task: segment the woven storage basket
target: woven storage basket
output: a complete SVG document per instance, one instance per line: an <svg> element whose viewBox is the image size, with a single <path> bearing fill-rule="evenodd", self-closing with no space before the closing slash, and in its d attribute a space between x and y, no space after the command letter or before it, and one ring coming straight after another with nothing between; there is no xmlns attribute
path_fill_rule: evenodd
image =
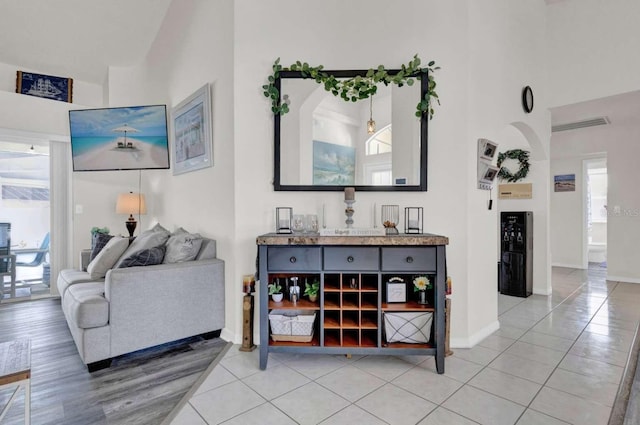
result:
<svg viewBox="0 0 640 425"><path fill-rule="evenodd" d="M384 312L384 318L386 339L389 343L393 342L414 343L428 343L430 339L432 323L432 312Z"/></svg>
<svg viewBox="0 0 640 425"><path fill-rule="evenodd" d="M316 314L314 311L297 310L272 310L269 316L272 338L275 341L284 341L307 342L312 340L314 329L314 325Z"/></svg>

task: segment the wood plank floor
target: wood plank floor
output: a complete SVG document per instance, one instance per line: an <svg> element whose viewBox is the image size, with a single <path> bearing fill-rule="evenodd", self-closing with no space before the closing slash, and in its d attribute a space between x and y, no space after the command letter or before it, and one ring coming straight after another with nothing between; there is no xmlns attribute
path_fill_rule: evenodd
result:
<svg viewBox="0 0 640 425"><path fill-rule="evenodd" d="M114 358L111 368L89 374L78 354L62 312L59 298L0 305L0 341L29 338L32 344L32 386L31 411L32 423L36 425L143 424L159 424L177 404L203 372L228 344L219 338L208 340L196 337ZM23 397L21 394L2 424L22 424L24 410ZM0 411L12 393L11 388L0 391Z"/></svg>

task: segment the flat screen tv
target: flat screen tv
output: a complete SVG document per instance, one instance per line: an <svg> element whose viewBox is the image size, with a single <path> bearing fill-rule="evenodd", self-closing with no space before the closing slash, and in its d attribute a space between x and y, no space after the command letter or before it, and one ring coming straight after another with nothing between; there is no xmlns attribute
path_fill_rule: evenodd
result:
<svg viewBox="0 0 640 425"><path fill-rule="evenodd" d="M150 169L166 169L170 168L166 105L152 105L95 109L73 110L69 111L70 129L73 171L129 170Z"/></svg>

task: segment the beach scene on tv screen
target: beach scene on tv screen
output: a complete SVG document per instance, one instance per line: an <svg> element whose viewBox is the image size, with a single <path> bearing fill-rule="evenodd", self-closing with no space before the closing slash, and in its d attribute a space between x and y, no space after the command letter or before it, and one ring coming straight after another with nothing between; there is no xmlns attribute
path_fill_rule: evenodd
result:
<svg viewBox="0 0 640 425"><path fill-rule="evenodd" d="M168 141L165 105L159 105L70 111L70 125L73 165L74 171L145 169L156 169L169 168Z"/></svg>

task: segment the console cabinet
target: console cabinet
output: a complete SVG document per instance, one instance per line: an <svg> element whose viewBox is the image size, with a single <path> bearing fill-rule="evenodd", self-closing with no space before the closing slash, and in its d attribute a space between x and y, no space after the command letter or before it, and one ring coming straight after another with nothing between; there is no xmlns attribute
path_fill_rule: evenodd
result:
<svg viewBox="0 0 640 425"><path fill-rule="evenodd" d="M335 236L266 234L256 238L259 249L260 341L260 369L266 369L269 352L285 352L339 354L434 355L438 373L444 373L445 315L445 248L449 238L432 234L380 236ZM432 312L432 324L429 343L387 342L385 337L384 312L397 313ZM271 337L269 314L274 313L315 314L312 337L303 342L275 340ZM283 285L296 277L303 294L306 282L318 281L321 285L318 300L312 303L305 296L293 304L286 295L284 301L276 303L269 298L267 285L277 280ZM386 282L397 276L406 282L406 302L386 303ZM427 293L429 304L419 304L412 283L413 277L426 274L435 285Z"/></svg>

